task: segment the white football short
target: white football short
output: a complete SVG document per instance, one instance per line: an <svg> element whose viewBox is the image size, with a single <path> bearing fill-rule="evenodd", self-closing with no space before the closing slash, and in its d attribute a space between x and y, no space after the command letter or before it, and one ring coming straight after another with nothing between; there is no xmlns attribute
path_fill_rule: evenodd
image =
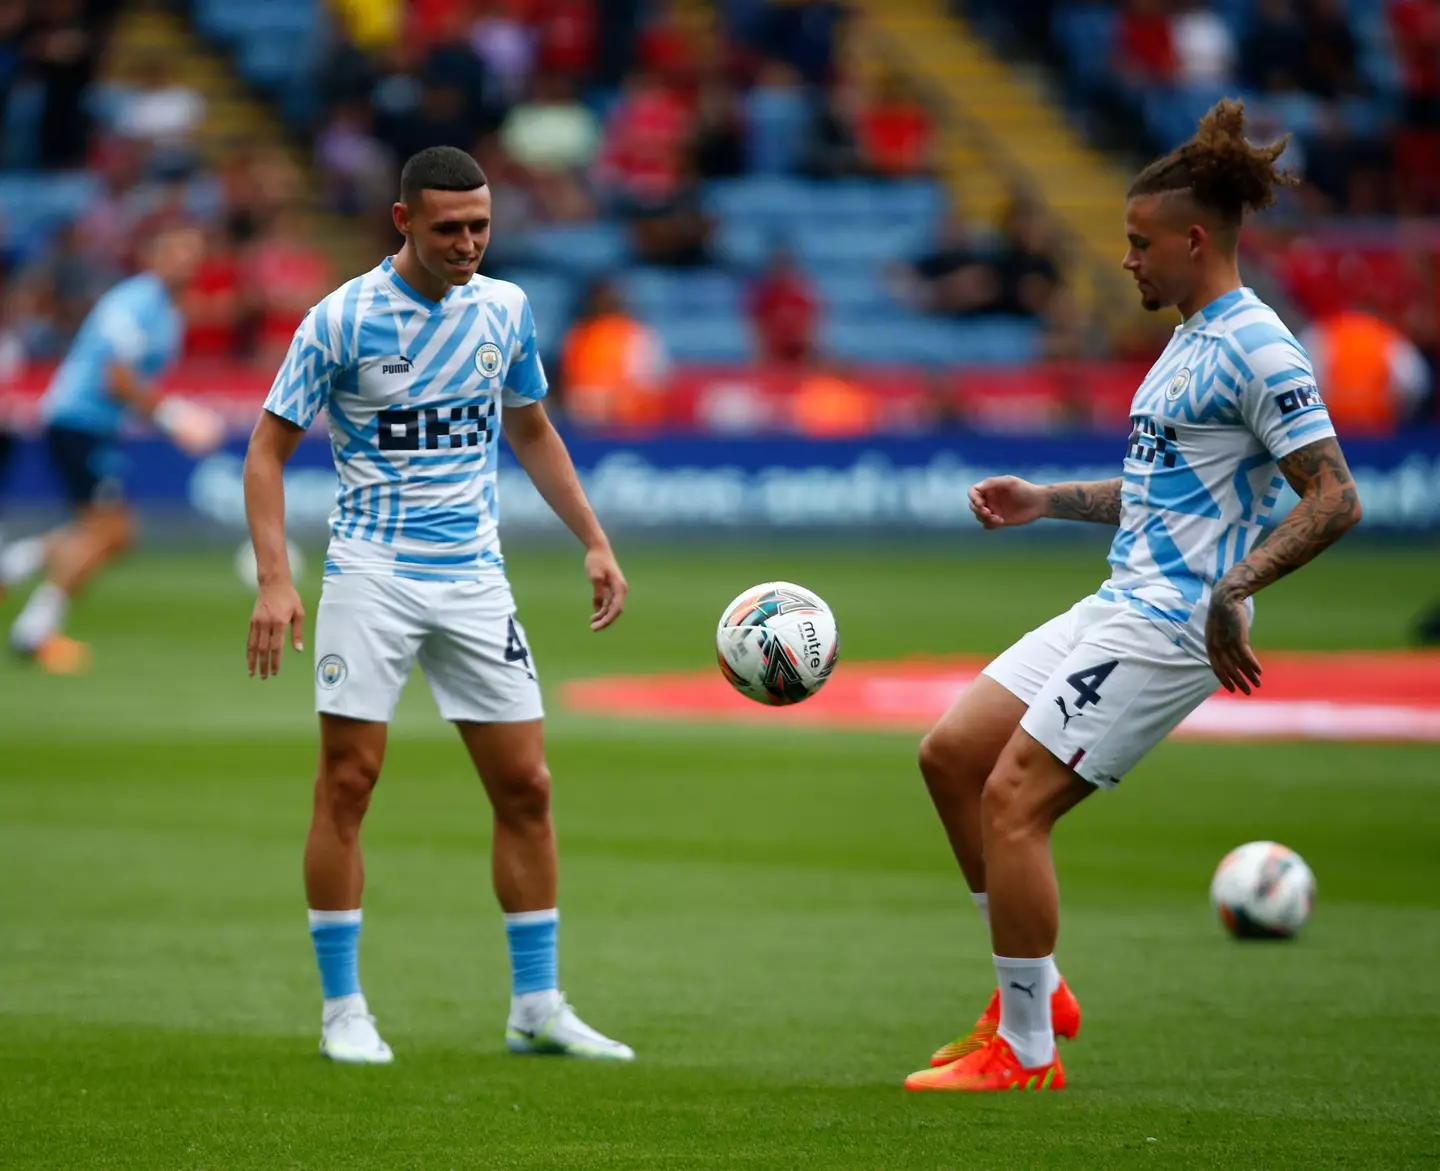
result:
<svg viewBox="0 0 1440 1171"><path fill-rule="evenodd" d="M444 720L481 723L526 721L542 718L543 710L534 661L515 611L513 596L503 577L477 582L424 581L388 576L341 574L325 578L315 626L316 711L368 721L389 722L414 665L418 662Z"/></svg>
<svg viewBox="0 0 1440 1171"><path fill-rule="evenodd" d="M1029 704L1020 726L1079 776L1100 787L1112 788L1121 778L1220 685L1209 666L1178 646L1174 637L1123 602L1111 602L1092 596L1022 637L984 669L984 673Z"/></svg>

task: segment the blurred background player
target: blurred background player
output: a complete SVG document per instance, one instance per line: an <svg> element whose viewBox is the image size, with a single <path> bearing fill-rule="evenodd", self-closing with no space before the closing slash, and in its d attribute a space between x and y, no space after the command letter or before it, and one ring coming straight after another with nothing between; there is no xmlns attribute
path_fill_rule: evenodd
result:
<svg viewBox="0 0 1440 1171"><path fill-rule="evenodd" d="M1288 177L1275 168L1286 143L1257 148L1246 141L1242 104L1223 100L1203 118L1194 139L1147 167L1131 185L1125 218L1129 247L1124 262L1148 311L1177 306L1183 320L1131 404L1132 430L1121 477L1106 482L1034 485L1010 476L984 480L971 491L971 508L986 529L1026 524L1046 516L1119 526L1110 554L1113 575L1095 594L1023 637L988 666L928 735L920 751L922 772L962 870L991 929L998 988L970 1035L934 1054L931 1067L906 1079L909 1090L1061 1089L1066 1083L1054 1036L1079 1030L1079 1008L1054 965L1060 911L1049 838L1055 821L1098 788L1110 788L1219 686L1250 695L1262 672L1248 641L1251 595L1308 562L1360 520L1360 503L1304 350L1272 310L1240 281L1235 247L1245 214L1269 207ZM1264 541L1257 540L1287 480L1300 502Z"/></svg>
<svg viewBox="0 0 1440 1171"><path fill-rule="evenodd" d="M465 151L441 146L422 150L406 162L393 217L404 242L397 255L330 294L306 316L256 425L245 467L245 497L261 582L248 641L249 668L264 678L277 671L287 630L299 650L304 609L292 581L285 543L283 467L322 408L327 412L340 483L316 628L316 703L321 725L321 761L304 864L311 932L323 987L321 1053L343 1063L389 1063L393 1052L379 1036L357 977L363 870L358 834L382 764L394 707L417 659L444 718L455 723L494 807L493 875L505 919L512 967L512 1001L505 1039L511 1051L629 1061L633 1050L583 1024L557 988L557 858L542 737L541 692L498 549L496 471L500 427L516 457L542 496L586 548L585 570L593 588L592 630L605 629L619 616L628 587L542 402L548 390L528 301L519 286L477 275L491 230L491 194L483 170Z"/></svg>
<svg viewBox="0 0 1440 1171"><path fill-rule="evenodd" d="M219 416L181 398L160 396L155 383L179 354L184 325L179 303L198 270L204 251L203 233L191 226L171 225L152 237L144 249L145 268L102 296L85 319L39 407L51 469L74 513L70 523L45 535L18 540L0 552L0 595L43 569L47 579L35 589L10 630L10 647L48 671L65 674L82 672L90 662L88 648L62 633L71 602L98 571L127 549L133 538L133 517L123 495L122 429L131 418L148 419L187 453L195 457L215 449L224 437Z"/></svg>

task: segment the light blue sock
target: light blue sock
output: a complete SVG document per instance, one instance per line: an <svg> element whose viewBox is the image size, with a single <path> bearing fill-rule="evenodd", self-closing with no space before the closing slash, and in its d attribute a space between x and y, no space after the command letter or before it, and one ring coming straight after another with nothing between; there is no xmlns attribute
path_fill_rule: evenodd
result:
<svg viewBox="0 0 1440 1171"><path fill-rule="evenodd" d="M517 996L558 989L558 909L513 913L504 915L512 970L512 995Z"/></svg>
<svg viewBox="0 0 1440 1171"><path fill-rule="evenodd" d="M356 909L341 911L309 911L310 931L320 974L323 996L327 1001L359 993L358 964L358 944L361 927L362 911Z"/></svg>

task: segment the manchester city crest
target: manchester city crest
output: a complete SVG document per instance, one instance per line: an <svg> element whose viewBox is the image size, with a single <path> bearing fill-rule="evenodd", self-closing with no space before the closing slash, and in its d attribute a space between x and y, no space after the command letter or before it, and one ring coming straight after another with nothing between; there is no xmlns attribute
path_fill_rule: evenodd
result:
<svg viewBox="0 0 1440 1171"><path fill-rule="evenodd" d="M494 342L485 342L478 348L475 358L476 367L483 376L494 377L499 373L502 362L502 351Z"/></svg>
<svg viewBox="0 0 1440 1171"><path fill-rule="evenodd" d="M1187 368L1182 368L1171 381L1165 392L1166 399L1172 402L1177 400L1186 392L1191 380L1191 371Z"/></svg>
<svg viewBox="0 0 1440 1171"><path fill-rule="evenodd" d="M343 683L347 676L348 670L344 660L339 655L331 654L323 657L317 665L317 681L320 687L329 690L337 688Z"/></svg>

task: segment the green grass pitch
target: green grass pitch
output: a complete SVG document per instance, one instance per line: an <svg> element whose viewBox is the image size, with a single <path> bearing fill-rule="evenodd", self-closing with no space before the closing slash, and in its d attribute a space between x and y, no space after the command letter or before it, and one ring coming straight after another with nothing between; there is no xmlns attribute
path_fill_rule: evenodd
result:
<svg viewBox="0 0 1440 1171"><path fill-rule="evenodd" d="M914 769L915 737L767 728L640 725L568 716L553 703L548 732L562 854L561 982L586 1018L637 1047L630 1068L512 1058L502 1051L508 980L501 924L489 890L485 799L417 676L406 695L366 835L369 880L360 971L397 1064L387 1069L336 1068L318 1058L318 983L306 933L299 865L315 751L308 655L269 684L244 678L243 635L250 604L221 555L146 553L101 583L75 614L72 630L95 645L97 669L83 681L52 679L0 662L0 1167L73 1169L822 1168L1415 1168L1440 1166L1440 752L1433 746L1164 744L1115 794L1095 798L1068 820L1056 839L1065 919L1058 959L1086 1009L1081 1039L1065 1047L1069 1091L987 1098L904 1094L901 1080L973 1019L993 985L987 944ZM914 653L992 652L1095 585L1105 569L1095 548L1045 550L1001 540L954 551L650 548L627 555L633 604L615 631L592 636L578 555L512 548L512 576L543 679L710 664L717 613L744 586L779 576L825 595L840 619L844 662ZM1399 646L1438 578L1434 551L1357 550L1334 553L1260 598L1257 648ZM1317 871L1320 898L1309 930L1293 944L1236 944L1223 936L1206 903L1209 874L1227 848L1263 836L1297 847Z"/></svg>

